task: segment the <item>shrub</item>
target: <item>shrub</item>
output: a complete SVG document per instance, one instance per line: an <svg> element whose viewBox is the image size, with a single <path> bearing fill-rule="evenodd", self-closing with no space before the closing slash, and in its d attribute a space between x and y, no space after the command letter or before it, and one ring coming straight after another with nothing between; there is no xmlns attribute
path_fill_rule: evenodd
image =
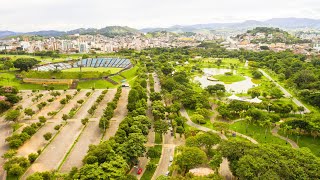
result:
<svg viewBox="0 0 320 180"><path fill-rule="evenodd" d="M61 127L61 123L60 125L56 125L54 128L55 130L59 130Z"/></svg>
<svg viewBox="0 0 320 180"><path fill-rule="evenodd" d="M77 101L78 104L81 104L85 101L82 99Z"/></svg>
<svg viewBox="0 0 320 180"><path fill-rule="evenodd" d="M37 159L38 155L39 154L34 153L32 153L28 155L28 159L30 163L32 163Z"/></svg>
<svg viewBox="0 0 320 180"><path fill-rule="evenodd" d="M88 123L89 119L87 118L83 118L85 119L81 119L81 123L84 125L86 125Z"/></svg>
<svg viewBox="0 0 320 180"><path fill-rule="evenodd" d="M20 115L20 111L16 110L11 110L8 112L7 113L5 117L5 120L10 121L16 121Z"/></svg>
<svg viewBox="0 0 320 180"><path fill-rule="evenodd" d="M38 118L40 123L45 123L46 122L46 118L43 116L41 116Z"/></svg>
<svg viewBox="0 0 320 180"><path fill-rule="evenodd" d="M47 133L43 135L44 139L47 141L51 139L52 137L52 133L51 132L47 132Z"/></svg>
<svg viewBox="0 0 320 180"><path fill-rule="evenodd" d="M65 122L69 117L67 114L63 114L62 118Z"/></svg>

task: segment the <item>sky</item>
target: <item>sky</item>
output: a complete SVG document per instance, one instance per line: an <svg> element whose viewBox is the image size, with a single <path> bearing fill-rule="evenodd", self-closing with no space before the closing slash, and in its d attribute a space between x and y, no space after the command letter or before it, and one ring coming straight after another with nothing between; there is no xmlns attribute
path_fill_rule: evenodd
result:
<svg viewBox="0 0 320 180"><path fill-rule="evenodd" d="M320 19L320 0L111 0L12 0L0 0L0 30L7 30L23 32L43 30L69 30L79 28L101 28L107 26L116 25L127 26L139 29L149 27L168 27L174 25L185 25L220 22L241 22L247 20L265 20L275 18L294 17Z"/></svg>

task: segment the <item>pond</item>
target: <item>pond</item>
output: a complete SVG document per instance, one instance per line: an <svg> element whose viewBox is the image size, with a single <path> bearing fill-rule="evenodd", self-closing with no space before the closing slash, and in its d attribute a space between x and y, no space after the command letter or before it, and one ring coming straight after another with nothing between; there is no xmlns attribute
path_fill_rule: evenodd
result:
<svg viewBox="0 0 320 180"><path fill-rule="evenodd" d="M224 73L233 71L234 74L236 74L236 70L225 69L211 68L205 68L203 69L204 75L195 77L194 80L200 82L201 86L201 87L205 88L210 85L223 84L228 92L242 93L246 93L249 89L256 86L251 80L252 78L245 76L245 80L237 82L230 84L225 84L224 82L218 81L211 81L207 79L208 77L216 75L224 74Z"/></svg>

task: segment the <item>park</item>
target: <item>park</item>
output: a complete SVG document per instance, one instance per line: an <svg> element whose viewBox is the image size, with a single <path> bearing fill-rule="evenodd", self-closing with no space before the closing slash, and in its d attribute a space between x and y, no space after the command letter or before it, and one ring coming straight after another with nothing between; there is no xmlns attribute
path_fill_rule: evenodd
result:
<svg viewBox="0 0 320 180"><path fill-rule="evenodd" d="M204 57L203 50L189 49L184 55L179 48L159 51L155 48L136 52L119 52L116 58L112 56L96 57L92 54L88 57L69 59L60 58L52 61L48 58L41 58L30 55L11 55L2 62L0 95L1 101L0 133L1 141L0 153L3 158L0 163L3 168L0 173L8 179L28 179L48 177L66 179L87 179L107 177L111 179L163 179L201 176L206 179L232 178L251 179L257 176L279 178L307 177L313 179L320 177L318 170L320 163L319 141L317 125L319 109L310 102L304 99L291 88L275 73L255 59L259 56L242 58L242 55L214 54L209 57ZM289 163L294 164L293 170L301 173L293 173L284 169ZM264 166L278 159L282 160L279 166ZM252 164L260 165L258 169L250 168Z"/></svg>

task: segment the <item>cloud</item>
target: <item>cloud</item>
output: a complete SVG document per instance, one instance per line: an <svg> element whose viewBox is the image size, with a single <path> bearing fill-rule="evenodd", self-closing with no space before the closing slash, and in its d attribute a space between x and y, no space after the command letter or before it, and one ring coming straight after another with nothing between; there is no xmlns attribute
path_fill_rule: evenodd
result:
<svg viewBox="0 0 320 180"><path fill-rule="evenodd" d="M320 10L315 7L320 7L320 2L316 0L240 0L155 0L61 0L1 0L0 13L0 30L30 31L37 30L54 29L65 30L82 27L103 27L109 25L127 25L136 28L162 26L168 26L178 24L192 24L218 22L237 22L247 20L263 20L278 17L297 17L320 18Z"/></svg>

